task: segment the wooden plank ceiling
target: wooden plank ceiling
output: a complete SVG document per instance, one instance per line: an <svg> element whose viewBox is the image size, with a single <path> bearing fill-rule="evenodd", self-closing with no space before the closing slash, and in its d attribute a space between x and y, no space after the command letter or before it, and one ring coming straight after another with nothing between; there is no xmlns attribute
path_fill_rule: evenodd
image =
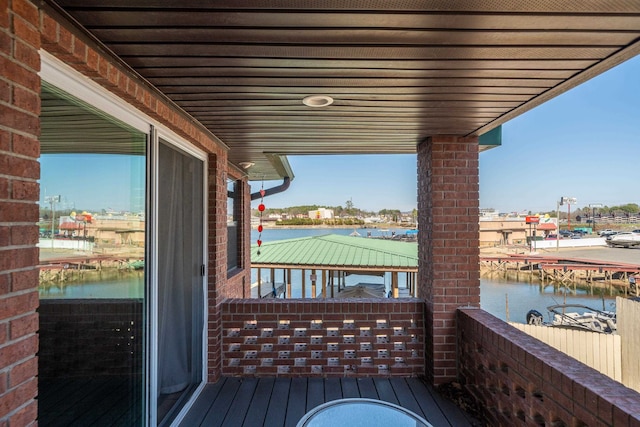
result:
<svg viewBox="0 0 640 427"><path fill-rule="evenodd" d="M415 153L416 145L427 136L440 134L471 135L483 133L640 52L640 2L636 0L486 0L381 0L237 0L59 0L57 4L141 75L230 146L230 162L256 162L249 172L253 179L274 179L285 172L272 161L280 157L264 155L376 153ZM324 109L305 106L301 100L308 95L329 95L335 101Z"/></svg>

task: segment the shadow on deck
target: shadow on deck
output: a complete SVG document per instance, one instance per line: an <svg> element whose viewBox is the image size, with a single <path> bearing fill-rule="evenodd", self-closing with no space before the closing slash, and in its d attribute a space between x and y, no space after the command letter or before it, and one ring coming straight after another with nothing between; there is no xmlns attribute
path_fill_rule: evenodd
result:
<svg viewBox="0 0 640 427"><path fill-rule="evenodd" d="M337 399L362 397L381 400L399 405L423 417L435 427L477 426L481 424L465 413L452 402L443 398L429 385L417 378L247 378L225 377L216 383L207 385L185 418L180 425L184 427L205 426L281 427L294 427L304 414L320 404Z"/></svg>

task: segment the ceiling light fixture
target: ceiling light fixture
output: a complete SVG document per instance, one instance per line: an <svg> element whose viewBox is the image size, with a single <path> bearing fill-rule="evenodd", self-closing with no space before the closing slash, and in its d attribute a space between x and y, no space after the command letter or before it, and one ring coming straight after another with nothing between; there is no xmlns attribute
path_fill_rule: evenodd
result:
<svg viewBox="0 0 640 427"><path fill-rule="evenodd" d="M243 162L239 162L239 166L246 170L255 165L255 163L254 162L250 162L247 161Z"/></svg>
<svg viewBox="0 0 640 427"><path fill-rule="evenodd" d="M334 100L332 97L324 95L311 95L313 96L308 96L304 98L302 102L307 106L316 108L321 107L325 107L332 104Z"/></svg>

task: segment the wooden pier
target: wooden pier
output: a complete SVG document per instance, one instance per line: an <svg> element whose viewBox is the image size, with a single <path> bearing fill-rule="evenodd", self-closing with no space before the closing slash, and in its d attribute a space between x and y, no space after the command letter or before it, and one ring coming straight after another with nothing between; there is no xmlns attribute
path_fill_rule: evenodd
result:
<svg viewBox="0 0 640 427"><path fill-rule="evenodd" d="M537 276L543 283L551 282L563 285L571 283L582 282L591 285L601 284L610 287L614 287L627 292L629 285L629 276L634 275L640 275L640 266L633 264L591 260L578 258L568 258L552 256L529 255L515 254L500 256L480 256L480 266L482 272L508 272L527 273L533 276Z"/></svg>
<svg viewBox="0 0 640 427"><path fill-rule="evenodd" d="M53 257L41 260L39 267L40 283L53 282L64 282L68 280L72 280L80 276L86 271L100 271L104 268L123 270L134 270L141 269L140 265L144 266L144 259L140 256L112 255L100 255L89 255Z"/></svg>

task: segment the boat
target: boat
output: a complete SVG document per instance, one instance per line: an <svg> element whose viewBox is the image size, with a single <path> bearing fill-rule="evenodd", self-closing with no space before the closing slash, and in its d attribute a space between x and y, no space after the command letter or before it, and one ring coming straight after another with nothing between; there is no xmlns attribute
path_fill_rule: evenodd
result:
<svg viewBox="0 0 640 427"><path fill-rule="evenodd" d="M634 232L621 232L606 238L606 243L611 247L621 247L628 248L640 245L640 233Z"/></svg>
<svg viewBox="0 0 640 427"><path fill-rule="evenodd" d="M550 322L545 322L542 314L535 310L530 310L525 317L528 324L564 328L574 329L613 334L617 329L615 312L594 309L584 305L578 304L560 304L547 307L550 318Z"/></svg>
<svg viewBox="0 0 640 427"><path fill-rule="evenodd" d="M358 283L359 284L345 287L337 293L337 298L385 298L385 284L365 283Z"/></svg>

